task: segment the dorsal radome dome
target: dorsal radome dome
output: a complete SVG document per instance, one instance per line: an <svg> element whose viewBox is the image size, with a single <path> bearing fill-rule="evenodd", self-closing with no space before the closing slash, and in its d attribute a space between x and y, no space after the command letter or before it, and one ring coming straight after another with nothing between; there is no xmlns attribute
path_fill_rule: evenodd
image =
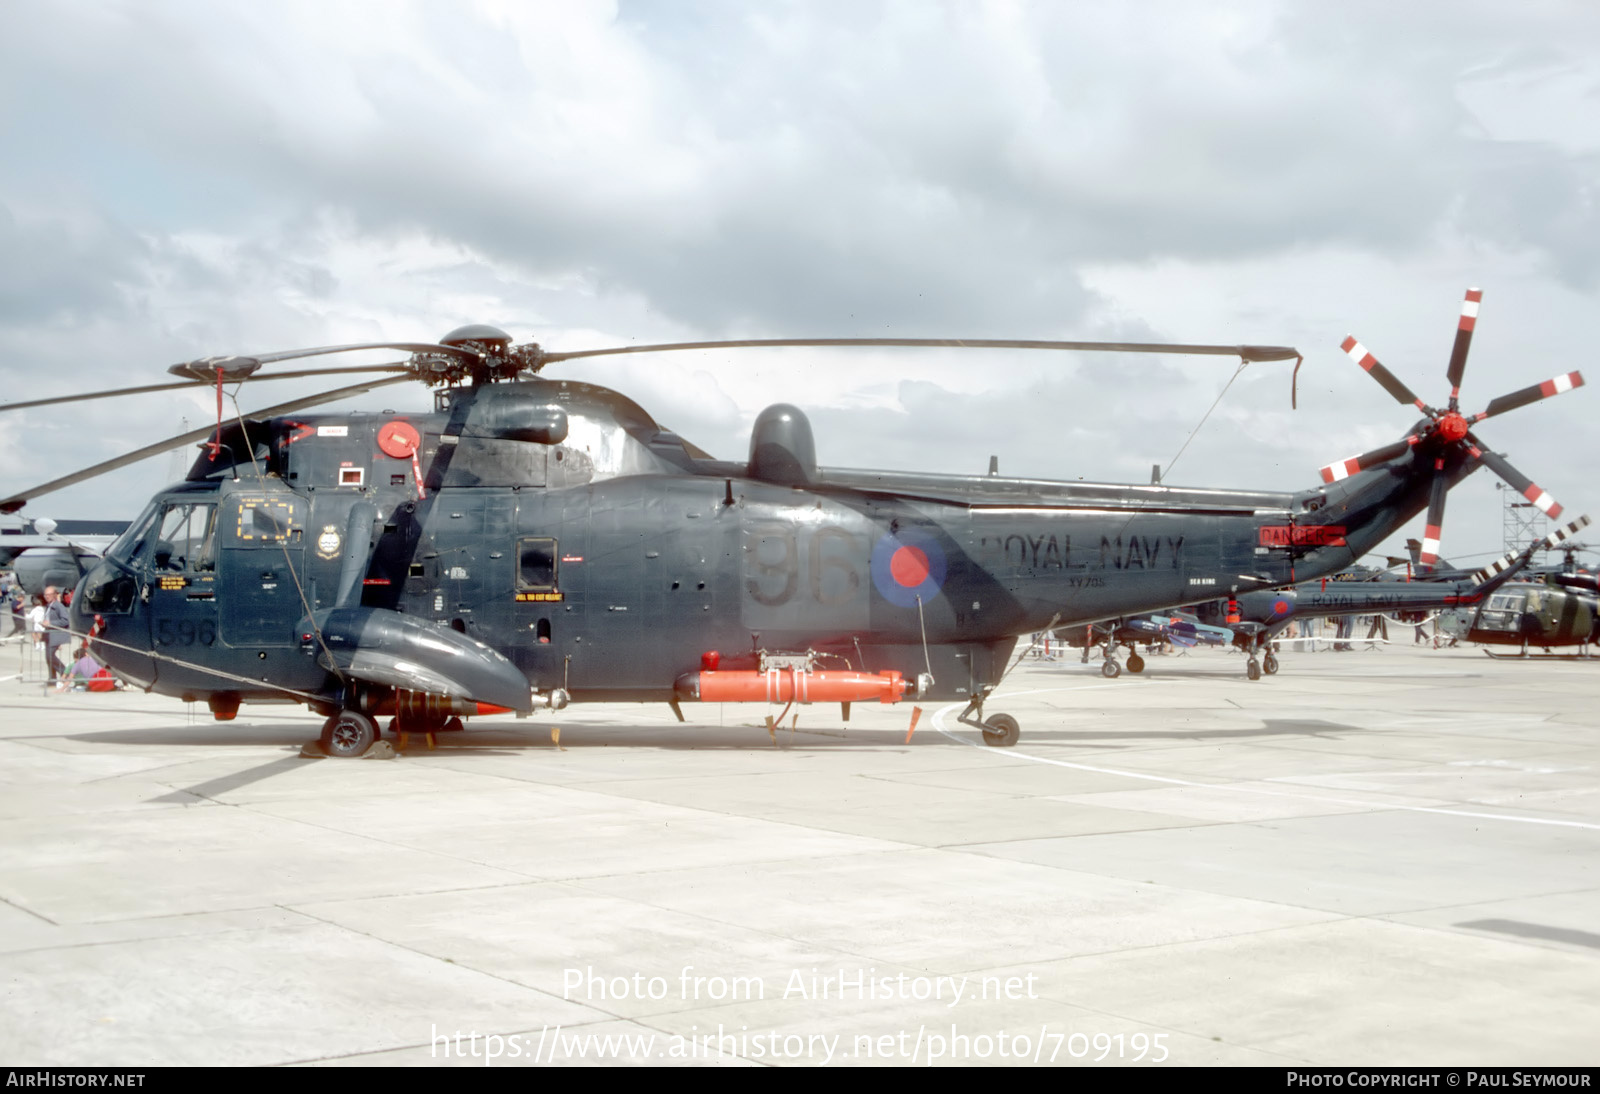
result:
<svg viewBox="0 0 1600 1094"><path fill-rule="evenodd" d="M485 324L469 324L453 330L440 340L440 344L451 346L463 346L472 343L503 349L511 344L512 340L511 336L499 328Z"/></svg>

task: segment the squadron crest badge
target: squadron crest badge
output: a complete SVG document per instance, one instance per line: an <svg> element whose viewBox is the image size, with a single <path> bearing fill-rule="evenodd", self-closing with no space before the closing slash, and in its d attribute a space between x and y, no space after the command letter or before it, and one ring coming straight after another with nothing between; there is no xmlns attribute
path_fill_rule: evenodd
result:
<svg viewBox="0 0 1600 1094"><path fill-rule="evenodd" d="M337 558L340 552L341 544L341 537L335 525L325 525L316 542L316 551L319 557L329 560Z"/></svg>

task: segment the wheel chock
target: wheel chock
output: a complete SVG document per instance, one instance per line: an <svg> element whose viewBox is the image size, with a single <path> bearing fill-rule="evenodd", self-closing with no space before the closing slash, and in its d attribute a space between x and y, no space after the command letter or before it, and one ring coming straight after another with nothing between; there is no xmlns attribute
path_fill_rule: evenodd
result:
<svg viewBox="0 0 1600 1094"><path fill-rule="evenodd" d="M392 743L386 740L378 739L358 758L365 759L391 760L397 758L397 753Z"/></svg>

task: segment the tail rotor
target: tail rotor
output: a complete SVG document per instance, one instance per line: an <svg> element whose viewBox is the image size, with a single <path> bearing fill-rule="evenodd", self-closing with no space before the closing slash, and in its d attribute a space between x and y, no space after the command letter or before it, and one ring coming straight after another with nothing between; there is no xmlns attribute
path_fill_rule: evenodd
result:
<svg viewBox="0 0 1600 1094"><path fill-rule="evenodd" d="M1424 570L1432 570L1438 558L1448 482L1445 470L1452 449L1480 462L1550 517L1558 518L1563 510L1553 497L1474 436L1470 427L1486 419L1580 387L1585 382L1580 372L1574 371L1493 399L1482 412L1468 417L1459 410L1460 388L1483 293L1475 288L1466 291L1446 375L1452 389L1444 410L1430 407L1353 336L1346 338L1341 348L1399 403L1419 409L1426 419L1402 440L1320 469L1323 482L1332 483L1405 455L1420 445L1427 445L1434 457L1434 474L1429 495L1426 528L1419 560Z"/></svg>

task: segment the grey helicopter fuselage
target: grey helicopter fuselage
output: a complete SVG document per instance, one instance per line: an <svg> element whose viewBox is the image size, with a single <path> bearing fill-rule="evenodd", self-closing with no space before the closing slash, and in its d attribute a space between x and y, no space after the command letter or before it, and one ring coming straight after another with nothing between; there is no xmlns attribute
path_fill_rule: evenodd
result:
<svg viewBox="0 0 1600 1094"><path fill-rule="evenodd" d="M661 427L626 396L586 383L543 379L452 388L437 394L435 412L315 415L242 423L219 430L216 457L202 451L185 481L161 492L84 580L74 601L75 630L99 629L102 656L121 676L159 693L207 701L224 718L243 701L299 701L334 712L363 677L346 647L388 651L363 686L394 686L431 655L481 661L498 682L476 698L524 712L539 694L589 701L669 701L688 697L682 680L704 667L757 668L762 653L810 653L840 667L923 678L918 698L980 698L999 681L1019 634L1283 585L1345 568L1424 507L1435 461L1420 450L1342 481L1294 494L818 468L807 420L792 406L771 407L755 422L749 462L716 461ZM1477 464L1448 452L1445 473L1455 482Z"/></svg>

